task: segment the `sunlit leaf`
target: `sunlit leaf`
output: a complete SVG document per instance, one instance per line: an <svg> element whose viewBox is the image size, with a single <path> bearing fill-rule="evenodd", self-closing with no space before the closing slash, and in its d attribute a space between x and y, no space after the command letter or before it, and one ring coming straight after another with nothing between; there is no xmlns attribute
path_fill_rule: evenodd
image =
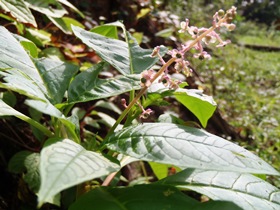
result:
<svg viewBox="0 0 280 210"><path fill-rule="evenodd" d="M48 16L59 18L64 16L64 15L68 13L65 9L58 1L54 0L25 0L25 1L29 8L30 8Z"/></svg>
<svg viewBox="0 0 280 210"><path fill-rule="evenodd" d="M31 12L29 8L28 8L23 0L1 0L0 2L0 6L7 12L9 12L12 16L16 18L17 21L24 23L30 24L34 26L35 27L37 27L37 24L34 17Z"/></svg>
<svg viewBox="0 0 280 210"><path fill-rule="evenodd" d="M223 171L232 171L252 173L280 175L277 171L264 161L252 153L237 145L224 139L209 133L201 129L173 124L167 123L143 123L145 124L136 125L124 128L108 138L107 147L115 151L143 160L169 164L173 164L182 168L191 167L205 169L215 169Z"/></svg>
<svg viewBox="0 0 280 210"><path fill-rule="evenodd" d="M255 176L248 174L243 174L236 172L224 172L213 170L187 169L177 174L159 181L159 184L170 184L178 187L182 189L186 189L193 190L200 193L205 195L214 200L230 201L235 203L243 209L246 210L276 210L280 209L280 190L270 184L259 178Z"/></svg>
<svg viewBox="0 0 280 210"><path fill-rule="evenodd" d="M73 64L61 61L56 61L46 58L42 58L34 61L36 67L44 82L44 86L47 87L49 100L54 104L61 103L64 96L65 92L67 89L71 79L78 71L78 66L74 65Z"/></svg>
<svg viewBox="0 0 280 210"><path fill-rule="evenodd" d="M85 150L81 145L77 144L70 140L64 139L63 141L54 143L49 146L45 147L41 152L40 168L41 180L41 184L40 189L38 193L38 197L39 207L46 202L52 202L55 195L65 189L83 182L89 180L106 175L112 172L119 170L119 165L112 162L101 155L101 154Z"/></svg>
<svg viewBox="0 0 280 210"><path fill-rule="evenodd" d="M47 58L36 59L32 60L17 40L4 27L0 27L0 50L1 54L0 67L0 73L4 78L5 83L1 83L0 86L20 93L32 98L40 99L47 102L49 101L54 104L61 103L70 81L74 74L78 71L78 67L75 65L61 61L52 60Z"/></svg>
<svg viewBox="0 0 280 210"><path fill-rule="evenodd" d="M36 58L38 57L38 49L36 45L31 41L30 40L16 34L13 34L13 35L20 43L24 49L28 52L31 57Z"/></svg>
<svg viewBox="0 0 280 210"><path fill-rule="evenodd" d="M67 6L72 9L76 12L83 18L84 18L84 15L81 11L68 1L66 0L58 0L59 2Z"/></svg>
<svg viewBox="0 0 280 210"><path fill-rule="evenodd" d="M114 39L103 36L99 34L84 30L78 27L73 26L73 31L75 35L79 38L86 44L94 49L99 56L114 67L121 73L125 75L129 74L140 73L144 70L148 69L152 66L158 61L158 57L152 58L151 56L152 50L148 49L144 49L139 46L134 38L127 32L124 33L128 42L123 41ZM164 55L167 51L165 47L161 47L161 54ZM119 23L109 25L113 25L124 28L122 24L118 22Z"/></svg>
<svg viewBox="0 0 280 210"><path fill-rule="evenodd" d="M25 37L32 41L33 42L39 47L41 46L42 47L51 42L51 34L49 33L45 30L41 30L29 28L25 28Z"/></svg>
<svg viewBox="0 0 280 210"><path fill-rule="evenodd" d="M149 162L149 164L151 167L153 171L153 172L157 178L158 180L159 178L159 180L164 178L168 176L169 172L173 173L173 172L169 170L176 170L174 171L175 173L181 171L181 169L170 164L164 164L152 162Z"/></svg>
<svg viewBox="0 0 280 210"><path fill-rule="evenodd" d="M90 30L92 32L105 36L109 38L118 39L118 33L117 28L116 26L108 25L100 25L102 26L97 26Z"/></svg>
<svg viewBox="0 0 280 210"><path fill-rule="evenodd" d="M213 114L216 108L216 103L211 96L208 96L202 93L203 92L199 90L189 89L180 89L174 92L174 94L175 98L186 107L198 118L204 128L206 126L209 119Z"/></svg>
<svg viewBox="0 0 280 210"><path fill-rule="evenodd" d="M1 70L6 69L12 69L12 68L20 70L24 72L28 77L37 82L42 82L42 80L35 67L31 59L28 54L21 45L7 29L1 26L0 27L0 55L1 53L0 68Z"/></svg>
<svg viewBox="0 0 280 210"><path fill-rule="evenodd" d="M52 17L48 17L54 24L66 34L72 34L72 30L71 25L77 26L83 28L84 28L84 25L79 22L76 20L72 18L68 17L56 18Z"/></svg>
<svg viewBox="0 0 280 210"><path fill-rule="evenodd" d="M119 94L133 90L141 89L140 82L140 75L131 75L123 76L121 75L114 78L102 79L98 78L98 74L104 68L104 63L100 63L87 70L82 72L78 75L75 78L71 83L68 92L69 102L87 101L92 100L110 97L111 96L119 95Z"/></svg>
<svg viewBox="0 0 280 210"><path fill-rule="evenodd" d="M146 16L146 15L150 13L151 9L149 8L142 8L138 14L137 13L136 19L139 19Z"/></svg>

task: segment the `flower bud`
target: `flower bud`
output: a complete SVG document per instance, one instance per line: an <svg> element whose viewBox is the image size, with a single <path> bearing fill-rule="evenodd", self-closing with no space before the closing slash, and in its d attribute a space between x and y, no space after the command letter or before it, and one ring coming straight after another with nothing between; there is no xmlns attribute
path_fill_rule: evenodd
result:
<svg viewBox="0 0 280 210"><path fill-rule="evenodd" d="M156 57L160 50L160 47L158 46L154 48L150 56L152 57Z"/></svg>
<svg viewBox="0 0 280 210"><path fill-rule="evenodd" d="M235 24L228 24L227 27L228 31L232 31L236 28Z"/></svg>
<svg viewBox="0 0 280 210"><path fill-rule="evenodd" d="M233 18L232 17L228 17L226 20L226 21L229 25L233 20Z"/></svg>
<svg viewBox="0 0 280 210"><path fill-rule="evenodd" d="M218 15L220 18L224 16L225 13L224 10L220 9L218 12Z"/></svg>

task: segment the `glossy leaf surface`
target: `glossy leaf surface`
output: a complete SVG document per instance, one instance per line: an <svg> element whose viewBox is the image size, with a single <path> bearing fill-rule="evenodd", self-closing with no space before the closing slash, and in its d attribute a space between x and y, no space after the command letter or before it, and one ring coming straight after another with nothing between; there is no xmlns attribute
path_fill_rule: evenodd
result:
<svg viewBox="0 0 280 210"><path fill-rule="evenodd" d="M98 78L98 74L104 68L104 63L99 63L91 68L77 75L70 85L68 92L69 102L87 101L92 100L110 97L111 96L119 95L119 94L133 90L141 89L140 82L140 75L122 75L112 78L106 79L102 79Z"/></svg>
<svg viewBox="0 0 280 210"><path fill-rule="evenodd" d="M40 189L38 194L38 198L39 206L46 202L53 202L55 195L63 190L86 181L109 174L111 172L117 171L119 169L119 165L115 164L104 157L101 154L85 150L82 146L68 139L64 139L63 141L57 142L46 147L41 151L40 169L41 179L41 184Z"/></svg>
<svg viewBox="0 0 280 210"><path fill-rule="evenodd" d="M189 167L207 169L216 169L224 171L232 171L252 173L280 175L277 171L264 161L252 153L237 145L224 139L209 133L201 129L173 124L167 123L145 123L139 125L131 126L123 129L108 138L107 147L118 152L143 160L175 165L184 168Z"/></svg>
<svg viewBox="0 0 280 210"><path fill-rule="evenodd" d="M280 190L270 184L259 178L250 174L243 174L235 172L225 172L210 170L187 169L177 174L160 181L159 180L159 184L169 184L174 185L182 189L190 189L205 195L209 197L214 200L218 200L231 201L235 203L243 209L250 210L276 210L280 209Z"/></svg>
<svg viewBox="0 0 280 210"><path fill-rule="evenodd" d="M154 58L150 57L152 50L140 48L135 39L131 36L127 37L128 44L124 41L106 37L99 34L84 30L78 27L72 26L74 34L90 47L92 47L101 58L110 64L114 67L121 73L124 75L139 73L150 68L152 66L158 61L157 57ZM167 51L163 46L161 50L163 54ZM117 24L122 27L121 23Z"/></svg>
<svg viewBox="0 0 280 210"><path fill-rule="evenodd" d="M0 1L0 5L6 12L10 12L11 15L18 21L22 23L34 25L32 26L37 27L37 23L36 23L35 19L30 10L26 5L23 0L2 0Z"/></svg>
<svg viewBox="0 0 280 210"><path fill-rule="evenodd" d="M65 9L58 1L54 0L25 0L25 1L29 8L30 8L44 14L48 16L59 18L68 13Z"/></svg>
<svg viewBox="0 0 280 210"><path fill-rule="evenodd" d="M175 98L192 112L199 120L203 127L206 127L207 123L209 119L213 114L216 108L216 103L211 96L208 96L202 93L203 92L199 90L189 89L178 89L180 90L174 92Z"/></svg>

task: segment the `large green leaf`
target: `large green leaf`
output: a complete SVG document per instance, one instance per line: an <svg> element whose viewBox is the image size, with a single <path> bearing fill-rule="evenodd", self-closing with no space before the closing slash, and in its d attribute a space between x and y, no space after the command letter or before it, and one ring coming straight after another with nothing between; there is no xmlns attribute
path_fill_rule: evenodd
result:
<svg viewBox="0 0 280 210"><path fill-rule="evenodd" d="M65 93L72 78L78 71L78 66L68 63L62 61L58 61L46 58L42 58L34 61L36 67L37 67L38 71L42 78L44 83L44 85L47 89L48 93L48 97L50 101L54 104L61 103Z"/></svg>
<svg viewBox="0 0 280 210"><path fill-rule="evenodd" d="M78 66L61 61L52 60L47 58L36 59L32 60L28 54L10 32L7 31L4 27L0 27L0 51L1 55L0 66L0 74L4 76L5 83L1 83L0 86L20 93L32 98L39 99L47 102L50 101L53 105L61 102L67 88L72 77L78 70Z"/></svg>
<svg viewBox="0 0 280 210"><path fill-rule="evenodd" d="M137 186L122 188L104 188L106 187L97 188L85 194L78 198L76 202L70 206L69 210L78 210L82 208L86 210L92 210L90 209L101 210L105 209L124 210L142 210L146 209L153 210L196 210L242 210L238 206L230 202L218 201L213 201L201 203L187 196L174 187L166 185L135 185Z"/></svg>
<svg viewBox="0 0 280 210"><path fill-rule="evenodd" d="M63 4L67 6L76 12L83 18L85 17L83 13L81 11L68 1L66 0L57 0L62 4Z"/></svg>
<svg viewBox="0 0 280 210"><path fill-rule="evenodd" d="M46 202L53 202L54 196L63 190L76 185L85 181L89 180L106 175L112 172L119 170L120 166L110 161L98 153L85 150L82 146L68 139L63 139L65 140L57 142L46 147L41 151L40 170L41 180L41 184L40 189L38 193L38 197L39 207Z"/></svg>
<svg viewBox="0 0 280 210"><path fill-rule="evenodd" d="M74 19L69 17L65 17L59 18L48 17L55 25L65 33L68 34L72 34L72 30L71 25L80 26L78 27L84 28L84 27L81 23Z"/></svg>
<svg viewBox="0 0 280 210"><path fill-rule="evenodd" d="M42 80L35 67L31 59L28 54L21 45L7 29L1 26L0 27L0 52L1 56L0 63L0 68L1 70L8 69L17 69L22 71L23 72L30 78L36 82L42 82Z"/></svg>
<svg viewBox="0 0 280 210"><path fill-rule="evenodd" d="M206 127L207 123L209 119L213 114L216 108L216 103L213 99L213 97L203 94L201 90L193 89L187 89L179 88L175 91L171 90L166 87L161 83L154 83L149 87L148 92L148 97L146 103L150 103L155 102L161 103L162 98L166 96L175 96L175 98L193 113L198 119L201 123L203 127Z"/></svg>
<svg viewBox="0 0 280 210"><path fill-rule="evenodd" d="M225 172L209 170L187 169L177 174L160 181L159 180L159 184L169 184L174 185L182 189L190 189L196 191L209 197L215 200L221 200L234 202L245 210L280 210L280 190L270 184L259 178L250 174L243 174L235 172Z"/></svg>
<svg viewBox="0 0 280 210"><path fill-rule="evenodd" d="M74 34L90 47L92 47L100 57L117 69L118 71L124 75L132 74L136 73L140 73L144 70L146 70L153 66L158 60L157 56L153 58L150 56L153 50L144 49L140 48L140 47L137 43L137 41L126 32L125 35L129 35L127 37L128 44L124 41L106 37L99 34L84 30L78 27L72 26ZM161 46L161 53L164 54L166 53L166 48ZM120 26L124 29L123 24L119 23L115 26Z"/></svg>
<svg viewBox="0 0 280 210"><path fill-rule="evenodd" d="M25 0L25 1L29 8L30 8L48 16L59 18L63 16L68 13L62 5L56 0Z"/></svg>
<svg viewBox="0 0 280 210"><path fill-rule="evenodd" d="M34 26L34 27L38 27L37 26L35 19L30 10L26 5L23 0L1 0L0 2L0 6L7 12L8 12L18 21L24 23L30 24Z"/></svg>
<svg viewBox="0 0 280 210"><path fill-rule="evenodd" d="M114 78L106 79L102 79L98 78L98 74L104 68L104 63L100 63L95 65L91 68L77 75L70 85L68 92L69 103L81 101L86 101L104 98L121 94L122 93L127 92L132 90L136 90L141 88L140 83L140 75L121 75Z"/></svg>
<svg viewBox="0 0 280 210"><path fill-rule="evenodd" d="M110 188L100 187L85 194L80 197L75 203L71 205L69 210L78 210L80 209L89 210L93 209L98 210L110 209L117 210L142 210L146 209L159 210L166 209L175 210L189 210L193 209L198 202L192 198L188 197L174 187L170 186L158 185L137 185L133 187L119 188Z"/></svg>
<svg viewBox="0 0 280 210"><path fill-rule="evenodd" d="M176 99L186 107L198 118L201 123L203 127L206 127L208 120L213 114L216 108L216 104L212 97L201 93L203 92L199 90L189 89L181 89L181 88L174 92L174 94Z"/></svg>
<svg viewBox="0 0 280 210"><path fill-rule="evenodd" d="M209 133L201 129L168 123L143 123L145 124L136 125L125 128L109 137L107 143L107 147L115 151L143 160L175 165L184 168L189 167L207 169L217 169L223 171L232 171L254 173L280 175L277 171L264 161L252 153L237 145L224 139Z"/></svg>

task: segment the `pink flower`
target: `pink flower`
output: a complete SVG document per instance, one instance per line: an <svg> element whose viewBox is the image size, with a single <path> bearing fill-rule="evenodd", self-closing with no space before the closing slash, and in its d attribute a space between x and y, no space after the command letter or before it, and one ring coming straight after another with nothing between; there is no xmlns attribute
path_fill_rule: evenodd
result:
<svg viewBox="0 0 280 210"><path fill-rule="evenodd" d="M210 59L211 57L212 56L205 51L201 51L203 52L195 54L194 55L195 58L199 58L201 60L206 59Z"/></svg>
<svg viewBox="0 0 280 210"><path fill-rule="evenodd" d="M154 110L152 110L149 108L145 110L143 108L143 111L140 116L140 118L147 119L153 111Z"/></svg>
<svg viewBox="0 0 280 210"><path fill-rule="evenodd" d="M151 69L152 70L147 70L143 71L141 75L142 75L141 82L141 86L145 86L148 87L150 86L152 82L151 83L151 78L152 80L155 74L155 72Z"/></svg>
<svg viewBox="0 0 280 210"><path fill-rule="evenodd" d="M217 47L220 48L218 47L223 47L232 42L229 40L225 40L227 41L219 41L221 42L217 45L215 46Z"/></svg>
<svg viewBox="0 0 280 210"><path fill-rule="evenodd" d="M189 23L189 21L187 18L186 20L181 22L180 25L181 29L177 32L181 33L185 33L187 31Z"/></svg>

